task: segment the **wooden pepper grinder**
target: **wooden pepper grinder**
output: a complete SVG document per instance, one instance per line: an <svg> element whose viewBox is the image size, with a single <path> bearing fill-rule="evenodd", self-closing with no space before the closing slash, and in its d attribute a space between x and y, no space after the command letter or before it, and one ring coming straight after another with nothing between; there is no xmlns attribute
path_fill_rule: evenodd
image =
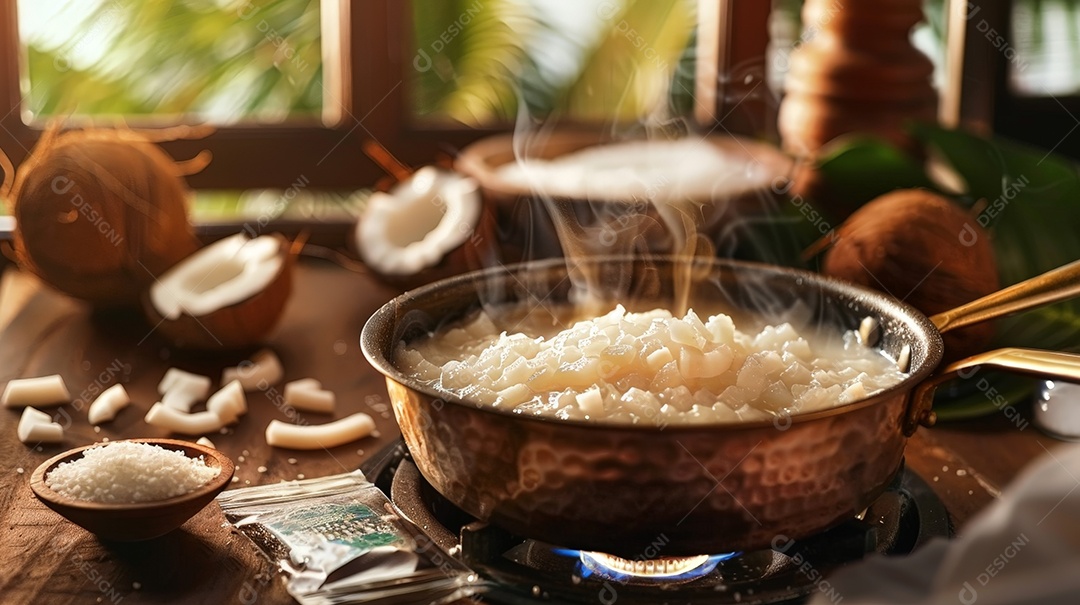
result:
<svg viewBox="0 0 1080 605"><path fill-rule="evenodd" d="M931 81L933 66L930 60L910 42L911 29L923 19L922 0L805 0L802 12L806 41L791 53L789 71L785 82L786 94L779 109L778 126L785 150L800 156L811 156L826 143L845 133L860 132L878 136L903 147L910 147L911 141L905 132L905 124L913 120L935 120L937 100Z"/></svg>

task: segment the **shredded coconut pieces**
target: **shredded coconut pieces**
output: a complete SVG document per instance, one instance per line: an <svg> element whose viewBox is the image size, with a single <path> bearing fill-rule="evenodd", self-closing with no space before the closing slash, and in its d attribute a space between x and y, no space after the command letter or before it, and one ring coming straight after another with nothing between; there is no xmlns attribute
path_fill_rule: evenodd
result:
<svg viewBox="0 0 1080 605"><path fill-rule="evenodd" d="M480 313L471 320L441 331L432 337L397 346L396 362L407 374L461 398L523 414L615 422L651 424L756 421L803 412L816 411L863 399L900 382L905 377L892 360L864 343L858 331L832 335L808 330L804 336L788 323L740 332L729 315L698 316L692 309L680 318L662 309L632 314L620 305L608 314L579 321L559 330L547 312L524 316ZM868 333L876 326L864 321Z"/></svg>
<svg viewBox="0 0 1080 605"><path fill-rule="evenodd" d="M202 457L190 458L182 452L138 442L115 442L85 450L81 458L60 464L45 477L47 486L64 496L77 499L105 503L132 503L162 500L188 493L204 485L219 474L219 469L208 467Z"/></svg>

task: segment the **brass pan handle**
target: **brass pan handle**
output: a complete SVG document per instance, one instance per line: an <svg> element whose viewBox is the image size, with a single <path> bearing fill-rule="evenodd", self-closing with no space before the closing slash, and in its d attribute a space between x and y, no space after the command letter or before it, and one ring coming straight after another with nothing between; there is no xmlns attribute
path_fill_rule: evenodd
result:
<svg viewBox="0 0 1080 605"><path fill-rule="evenodd" d="M917 386L914 391L904 427L905 434L911 436L919 425L932 426L936 420L936 416L932 410L933 396L938 386L947 381L957 377L964 379L974 377L976 367L982 366L1042 377L1080 382L1080 354L1067 353L1023 348L1003 348L975 355L949 365Z"/></svg>
<svg viewBox="0 0 1080 605"><path fill-rule="evenodd" d="M983 297L948 311L933 315L930 319L941 333L973 324L1047 304L1075 297L1080 295L1080 260L1068 264Z"/></svg>

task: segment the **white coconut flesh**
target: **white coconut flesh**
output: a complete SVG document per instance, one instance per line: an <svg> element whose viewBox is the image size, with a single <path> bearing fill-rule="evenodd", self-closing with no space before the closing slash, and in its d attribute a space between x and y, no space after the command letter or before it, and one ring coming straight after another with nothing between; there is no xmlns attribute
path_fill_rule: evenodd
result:
<svg viewBox="0 0 1080 605"><path fill-rule="evenodd" d="M262 236L250 239L244 234L238 234L218 241L199 250L170 269L150 289L150 300L157 312L166 319L175 320L183 314L200 317L247 300L267 288L281 271L285 260L280 240L273 236Z"/></svg>
<svg viewBox="0 0 1080 605"><path fill-rule="evenodd" d="M356 234L356 247L363 261L375 271L388 275L411 275L438 264L446 255L463 244L470 237L480 220L481 200L475 181L452 172L426 166L387 193L377 192L370 197L367 206L358 223Z"/></svg>

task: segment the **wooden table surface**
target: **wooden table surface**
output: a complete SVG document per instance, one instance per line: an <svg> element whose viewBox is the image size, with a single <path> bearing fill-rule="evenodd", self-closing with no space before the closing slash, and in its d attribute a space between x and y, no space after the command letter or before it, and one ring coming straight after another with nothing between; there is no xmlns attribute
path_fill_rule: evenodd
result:
<svg viewBox="0 0 1080 605"><path fill-rule="evenodd" d="M94 317L86 307L44 287L30 277L9 268L0 287L0 386L14 378L61 373L74 398L91 400L89 387L124 383L134 403L98 433L86 421L86 405L71 404L61 407L71 419L64 444L33 449L18 442L15 432L20 410L0 410L0 515L0 551L7 562L0 566L0 603L292 603L271 566L247 539L230 532L216 503L206 508L179 530L151 542L107 545L40 504L29 490L29 474L44 460L66 449L109 438L164 437L166 432L143 423L144 412L157 400L156 385L167 368L173 366L215 377L246 358L246 354L185 354L169 349L145 323L130 316ZM377 420L379 435L328 451L302 452L269 448L262 434L269 419L287 417L275 404L281 394L272 391L249 394L249 413L231 433L210 436L218 448L237 462L237 486L273 483L285 479L320 476L352 470L398 435L382 379L364 360L357 343L365 318L397 292L365 276L323 263L303 262L298 265L294 293L281 324L268 343L282 360L287 380L315 376L338 395L336 418L363 410ZM1000 413L984 419L920 430L908 445L907 462L943 498L957 528L991 501L1001 488L1031 459L1060 445L1030 426L1021 431ZM328 417L310 414L310 423L326 422Z"/></svg>

